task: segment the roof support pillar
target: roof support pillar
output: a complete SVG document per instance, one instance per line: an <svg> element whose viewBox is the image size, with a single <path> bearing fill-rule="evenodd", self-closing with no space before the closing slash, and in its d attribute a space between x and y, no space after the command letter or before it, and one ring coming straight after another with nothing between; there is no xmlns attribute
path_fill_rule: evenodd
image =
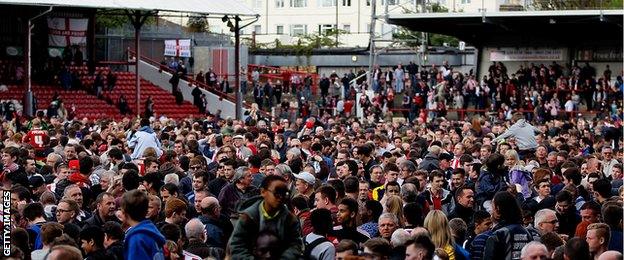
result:
<svg viewBox="0 0 624 260"><path fill-rule="evenodd" d="M133 11L126 11L126 14L129 18L135 30L135 70L136 78L135 76L136 98L136 112L137 118L141 118L140 89L140 80L139 67L141 54L140 49L140 33L141 29L145 22L148 17L153 15L153 12L144 12L140 10L135 10Z"/></svg>

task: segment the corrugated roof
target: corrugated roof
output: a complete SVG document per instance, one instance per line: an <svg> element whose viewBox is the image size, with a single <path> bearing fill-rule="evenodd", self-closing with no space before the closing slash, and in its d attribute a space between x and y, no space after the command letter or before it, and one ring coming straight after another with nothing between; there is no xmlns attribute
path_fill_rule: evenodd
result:
<svg viewBox="0 0 624 260"><path fill-rule="evenodd" d="M178 1L168 0L0 0L0 5L13 5L44 6L72 7L81 8L108 9L133 10L158 11L177 12L190 13L208 15L226 15L255 16L257 14L243 3L233 0L182 0Z"/></svg>

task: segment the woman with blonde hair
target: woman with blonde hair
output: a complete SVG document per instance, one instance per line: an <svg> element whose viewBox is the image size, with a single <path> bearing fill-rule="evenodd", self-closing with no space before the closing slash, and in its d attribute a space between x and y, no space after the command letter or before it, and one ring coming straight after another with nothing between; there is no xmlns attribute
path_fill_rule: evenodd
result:
<svg viewBox="0 0 624 260"><path fill-rule="evenodd" d="M453 260L468 259L468 253L464 249L454 243L453 239L446 215L442 211L438 210L431 210L427 215L424 220L424 228L428 230L430 234L432 241L436 248L440 248L444 250L448 256L448 260Z"/></svg>
<svg viewBox="0 0 624 260"><path fill-rule="evenodd" d="M399 196L395 195L392 195L388 196L383 205L385 210L384 213L392 213L394 214L398 217L399 221L399 225L400 227L404 227L403 209L403 202Z"/></svg>
<svg viewBox="0 0 624 260"><path fill-rule="evenodd" d="M525 199L529 199L532 194L531 187L530 187L533 180L531 173L527 171L519 157L519 154L515 150L511 149L504 154L505 158L505 166L507 166L509 170L508 175L510 183L521 187L521 193Z"/></svg>

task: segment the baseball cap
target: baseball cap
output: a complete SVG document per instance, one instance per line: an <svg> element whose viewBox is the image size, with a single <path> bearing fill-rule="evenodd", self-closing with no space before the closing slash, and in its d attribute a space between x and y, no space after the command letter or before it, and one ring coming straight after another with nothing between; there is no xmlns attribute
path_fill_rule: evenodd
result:
<svg viewBox="0 0 624 260"><path fill-rule="evenodd" d="M300 179L311 185L312 185L316 182L316 178L310 173L305 171L303 171L298 174L293 174L295 178Z"/></svg>
<svg viewBox="0 0 624 260"><path fill-rule="evenodd" d="M29 184L30 188L38 188L45 184L45 180L43 176L39 174L35 174L29 178Z"/></svg>

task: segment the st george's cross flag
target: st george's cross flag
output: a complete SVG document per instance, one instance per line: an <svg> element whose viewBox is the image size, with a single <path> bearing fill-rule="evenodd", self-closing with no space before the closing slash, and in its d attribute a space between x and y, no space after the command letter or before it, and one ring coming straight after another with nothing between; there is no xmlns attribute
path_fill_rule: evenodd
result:
<svg viewBox="0 0 624 260"><path fill-rule="evenodd" d="M56 17L52 17L47 20L48 24L49 34L49 46L64 47L74 45L85 46L87 41L88 19L74 18Z"/></svg>

